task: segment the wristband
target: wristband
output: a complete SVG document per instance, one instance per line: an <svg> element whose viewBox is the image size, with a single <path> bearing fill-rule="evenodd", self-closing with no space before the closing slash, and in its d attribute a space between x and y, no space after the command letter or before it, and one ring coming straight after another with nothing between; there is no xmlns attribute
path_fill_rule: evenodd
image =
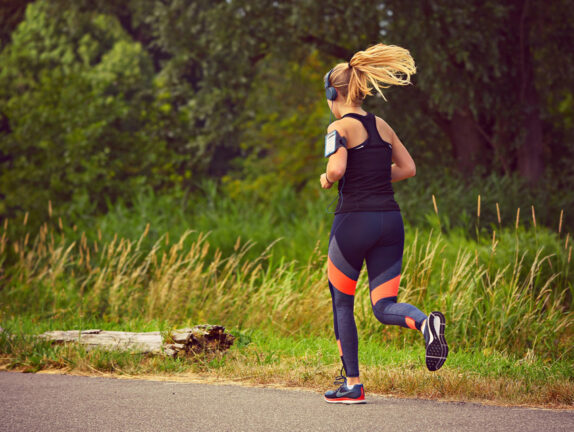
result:
<svg viewBox="0 0 574 432"><path fill-rule="evenodd" d="M331 185L335 184L333 183L335 182L332 182L328 179L327 174L325 171L325 178L327 182Z"/></svg>

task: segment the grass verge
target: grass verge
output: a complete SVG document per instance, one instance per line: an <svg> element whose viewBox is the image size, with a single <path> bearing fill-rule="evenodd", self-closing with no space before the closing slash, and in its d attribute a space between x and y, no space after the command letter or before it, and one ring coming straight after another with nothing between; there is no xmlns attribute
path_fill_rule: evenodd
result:
<svg viewBox="0 0 574 432"><path fill-rule="evenodd" d="M53 371L80 374L174 379L199 378L207 382L231 381L249 385L267 385L304 388L319 392L335 387L331 382L340 370L337 349L331 338L319 337L312 338L279 336L257 331L233 331L238 338L229 352L174 359L142 354L97 350L87 351L77 344L55 345L34 338L29 331L34 325L38 333L54 327L54 323L34 323L29 320L23 320L18 323L13 321L1 324L12 333L0 333L0 369L26 372ZM555 408L574 409L574 373L570 362L562 360L550 362L541 360L532 353L522 358L496 351L473 352L458 350L454 346L444 367L439 372L431 373L425 368L423 344L407 344L386 343L381 338L365 337L360 339L360 361L362 378L368 394L381 394L399 397L407 397ZM130 322L120 329L136 331L151 330L149 323ZM119 327L93 322L90 327L115 329ZM74 323L68 323L61 328L72 328ZM165 329L165 324L158 327Z"/></svg>
<svg viewBox="0 0 574 432"><path fill-rule="evenodd" d="M332 331L332 306L327 284L326 246L317 241L315 250L310 256L292 261L273 255L273 242L256 259L248 256L255 243L237 238L232 253L227 256L208 242L208 234L189 230L175 240L167 233L146 250L143 245L151 229L149 224L137 240L117 236L107 243L99 239L89 242L84 232L78 240L69 241L60 228L46 223L35 238L28 235L11 244L3 234L0 238L0 316L33 316L43 320L93 317L109 323L123 324L129 319L216 322L229 328L263 329L283 336L330 335ZM458 341L460 349L485 349L506 350L522 357L530 351L549 360L574 359L574 312L570 236L563 241L554 233L543 231L525 232L520 229L493 231L492 238L472 240L452 232L446 237L440 229L440 222L436 217L437 231L409 230L401 274L399 301L412 304L425 312L439 310L448 317L450 335ZM372 314L366 271L361 271L355 304L357 326L366 335L381 335L381 324ZM384 328L386 341L397 343L409 339L414 342L416 335L397 328Z"/></svg>

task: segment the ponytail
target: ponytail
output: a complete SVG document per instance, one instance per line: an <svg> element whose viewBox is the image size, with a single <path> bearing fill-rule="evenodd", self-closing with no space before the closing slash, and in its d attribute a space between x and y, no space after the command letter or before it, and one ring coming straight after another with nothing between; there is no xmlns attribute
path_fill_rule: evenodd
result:
<svg viewBox="0 0 574 432"><path fill-rule="evenodd" d="M409 85L411 76L416 73L416 67L409 51L399 46L391 45L377 44L354 54L349 63L340 63L334 68L330 78L331 83L346 99L346 104L360 105L365 97L372 94L373 88L386 100L381 88L387 88L392 85Z"/></svg>

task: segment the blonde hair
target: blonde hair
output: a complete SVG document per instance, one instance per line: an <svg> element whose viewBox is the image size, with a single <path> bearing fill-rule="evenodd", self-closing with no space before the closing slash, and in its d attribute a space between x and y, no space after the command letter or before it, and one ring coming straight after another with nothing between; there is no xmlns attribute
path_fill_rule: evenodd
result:
<svg viewBox="0 0 574 432"><path fill-rule="evenodd" d="M416 73L416 67L413 59L408 50L398 46L379 43L363 51L356 52L348 63L340 63L335 66L330 76L330 82L345 99L347 104L360 105L367 95L371 95L373 88L386 100L381 88L387 88L392 85L410 85L410 77Z"/></svg>

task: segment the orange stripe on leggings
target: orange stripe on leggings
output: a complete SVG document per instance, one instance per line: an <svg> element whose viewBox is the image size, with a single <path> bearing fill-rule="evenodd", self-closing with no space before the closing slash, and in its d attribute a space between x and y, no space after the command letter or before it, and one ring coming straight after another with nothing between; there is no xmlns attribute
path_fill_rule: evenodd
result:
<svg viewBox="0 0 574 432"><path fill-rule="evenodd" d="M339 339L337 339L337 343L340 355L341 356L343 356L343 353L341 343Z"/></svg>
<svg viewBox="0 0 574 432"><path fill-rule="evenodd" d="M380 300L384 298L391 297L396 297L398 293L400 280L400 274L392 279L378 286L371 291L371 299L373 306Z"/></svg>
<svg viewBox="0 0 574 432"><path fill-rule="evenodd" d="M345 294L351 295L355 294L356 285L357 281L353 280L347 276L336 267L328 256L328 279L337 290Z"/></svg>
<svg viewBox="0 0 574 432"><path fill-rule="evenodd" d="M408 327L412 329L416 329L416 325L414 320L411 318L407 316L406 318L405 316L405 321Z"/></svg>

